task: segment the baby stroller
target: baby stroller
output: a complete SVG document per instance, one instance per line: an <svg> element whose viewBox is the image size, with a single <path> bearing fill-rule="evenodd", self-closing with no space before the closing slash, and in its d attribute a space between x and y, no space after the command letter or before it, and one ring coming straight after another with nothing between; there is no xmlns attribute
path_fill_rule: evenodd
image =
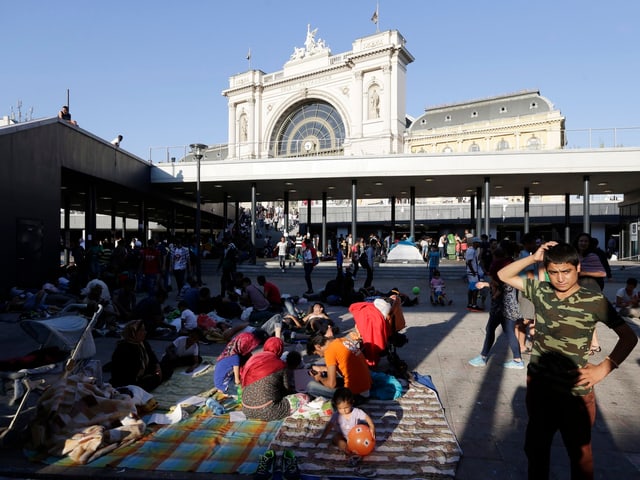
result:
<svg viewBox="0 0 640 480"><path fill-rule="evenodd" d="M86 309L86 304L72 304L61 311L59 316L40 320L36 319L21 321L20 327L39 344L38 349L24 356L0 361L0 392L5 395L7 384L12 385L13 391L8 407L12 407L18 404L17 409L4 417L10 419L10 423L0 434L0 442L13 430L19 418L27 409L27 401L32 391L43 390L48 384L46 375L54 375L61 372L63 377L80 368L95 355L96 349L92 334L92 330L103 309L100 304L90 320L73 310Z"/></svg>
<svg viewBox="0 0 640 480"><path fill-rule="evenodd" d="M369 366L376 366L382 357L386 355L389 366L389 373L398 377L407 378L408 365L398 356L397 349L405 345L408 341L407 335L399 332L406 327L406 323L401 304L401 298L397 295L393 295L387 299L377 298L374 303L366 302L358 302L351 305L348 310L353 314L355 323L361 338L363 354Z"/></svg>

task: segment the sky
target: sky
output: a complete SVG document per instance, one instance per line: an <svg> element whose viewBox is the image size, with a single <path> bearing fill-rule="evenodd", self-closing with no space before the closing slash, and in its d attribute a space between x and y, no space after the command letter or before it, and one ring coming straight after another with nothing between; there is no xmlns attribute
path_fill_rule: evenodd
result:
<svg viewBox="0 0 640 480"><path fill-rule="evenodd" d="M54 117L69 96L70 112L81 128L109 141L120 133L124 138L120 147L145 159L160 157L167 146L181 146L193 143L218 144L227 142L228 105L221 92L229 86L229 77L252 68L269 73L281 70L295 48L303 46L308 24L317 29L316 40L323 39L334 55L351 50L353 40L376 33L376 25L370 20L376 8L375 0L328 0L312 2L296 0L180 0L130 0L86 1L6 0L0 2L2 37L0 81L0 116L18 114L17 105L21 102L22 119ZM400 31L415 61L408 66L406 114L417 118L426 107L490 97L530 89L539 90L566 118L566 129L640 127L640 96L637 88L640 71L640 2L625 0L484 0L379 0L379 29ZM251 63L245 59L250 48Z"/></svg>

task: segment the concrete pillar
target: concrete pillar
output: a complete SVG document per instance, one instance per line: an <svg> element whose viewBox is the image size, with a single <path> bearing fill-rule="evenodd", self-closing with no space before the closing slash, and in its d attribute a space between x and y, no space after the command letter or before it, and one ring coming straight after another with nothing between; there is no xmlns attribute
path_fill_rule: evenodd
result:
<svg viewBox="0 0 640 480"><path fill-rule="evenodd" d="M353 179L352 182L352 193L351 197L352 201L352 224L351 231L354 244L357 242L357 180Z"/></svg>
<svg viewBox="0 0 640 480"><path fill-rule="evenodd" d="M485 225L484 232L490 237L490 177L485 177L484 180L485 212Z"/></svg>
<svg viewBox="0 0 640 480"><path fill-rule="evenodd" d="M583 232L590 233L590 195L589 191L590 183L590 178L587 174L583 178L584 193L583 196Z"/></svg>

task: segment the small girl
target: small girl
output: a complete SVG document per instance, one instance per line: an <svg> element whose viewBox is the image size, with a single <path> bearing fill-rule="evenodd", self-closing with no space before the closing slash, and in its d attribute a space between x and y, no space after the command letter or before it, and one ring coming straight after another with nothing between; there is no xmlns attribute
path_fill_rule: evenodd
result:
<svg viewBox="0 0 640 480"><path fill-rule="evenodd" d="M350 457L350 463L356 464L361 458L349 450L347 444L347 438L350 431L356 424L366 424L369 428L372 436L375 440L375 427L369 415L359 408L354 407L355 401L355 397L349 388L341 387L335 390L332 400L332 404L334 412L327 426L322 434L321 439L325 437L331 429L335 432L332 441L343 452Z"/></svg>

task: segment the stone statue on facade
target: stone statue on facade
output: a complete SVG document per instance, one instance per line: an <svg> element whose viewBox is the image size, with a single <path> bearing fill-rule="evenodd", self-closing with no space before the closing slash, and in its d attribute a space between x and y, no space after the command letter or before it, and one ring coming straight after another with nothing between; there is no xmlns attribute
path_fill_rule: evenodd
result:
<svg viewBox="0 0 640 480"><path fill-rule="evenodd" d="M294 47L294 51L289 60L299 60L310 56L314 54L328 49L323 39L316 39L317 28L312 30L310 24L308 24L306 38L304 43L304 47Z"/></svg>

